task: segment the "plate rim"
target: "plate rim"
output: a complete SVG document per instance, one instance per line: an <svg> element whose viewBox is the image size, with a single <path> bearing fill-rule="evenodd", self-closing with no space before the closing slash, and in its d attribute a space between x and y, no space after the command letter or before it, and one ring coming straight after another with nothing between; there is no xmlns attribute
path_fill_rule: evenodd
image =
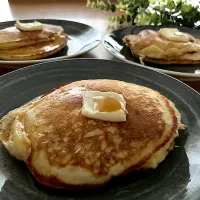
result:
<svg viewBox="0 0 200 200"><path fill-rule="evenodd" d="M93 41L94 43L96 42L95 46L89 49L82 52L80 52L81 48L78 52L80 53L76 53L73 55L67 56L61 56L53 58L42 59L26 60L18 61L0 60L0 64L17 64L15 65L24 64L35 64L47 61L53 61L60 60L77 57L90 51L97 47L99 45L100 45L103 39L103 37L102 33L92 26L91 26L87 24L75 21L68 20L62 19L44 18L34 18L36 19L31 18L29 19L18 19L16 20L24 21L28 21L39 20L37 21L44 20L61 21L65 22L69 22L77 24L80 24L88 27L93 29L99 35L100 39L98 40ZM17 21L15 20L8 20L10 21L6 21L0 22L0 24L7 23L14 23Z"/></svg>
<svg viewBox="0 0 200 200"><path fill-rule="evenodd" d="M117 55L112 53L112 51L111 51L106 47L105 42L106 41L105 39L111 35L114 31L119 31L130 28L141 27L167 27L165 26L153 26L147 25L145 26L128 26L130 27L121 28L114 30L110 32L105 35L104 36L102 40L102 43L105 49L112 55L120 60L130 64L132 64L136 65L140 67L144 67L152 70L161 72L167 74L181 77L192 78L199 80L200 80L200 74L193 74L181 72L177 72L173 71L165 70L157 68L149 67L151 66L144 65L131 61L128 60ZM192 29L193 28L185 27L181 27L184 28Z"/></svg>
<svg viewBox="0 0 200 200"><path fill-rule="evenodd" d="M70 61L83 60L92 60L99 61L111 62L115 62L122 63L130 65L130 63L127 63L120 60L111 60L107 59L89 58L74 58L70 59L54 60L52 61L42 62L30 65L20 68L17 69L9 72L0 76L0 82L2 78L6 78L6 76L9 76L16 73L20 73L22 71L28 71L28 70L41 65L48 65L49 63L62 62ZM151 71L152 73L152 71L160 75L168 78L173 80L174 81L178 82L180 84L196 93L196 95L199 95L200 97L200 93L194 89L193 88L182 81L165 73L147 68L143 66L141 66L144 70ZM136 65L137 67L141 67L139 66ZM131 64L134 65L136 64ZM141 68L137 68L139 69Z"/></svg>

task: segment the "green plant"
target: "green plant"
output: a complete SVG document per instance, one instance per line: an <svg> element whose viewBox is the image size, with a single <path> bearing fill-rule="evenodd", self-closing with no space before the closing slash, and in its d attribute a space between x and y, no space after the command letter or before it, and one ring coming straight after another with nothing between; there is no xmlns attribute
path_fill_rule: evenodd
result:
<svg viewBox="0 0 200 200"><path fill-rule="evenodd" d="M116 15L109 17L109 21L114 22L121 24L127 22L133 25L174 25L184 26L194 28L200 28L200 1L198 0L139 0L119 0L115 3L108 0L87 0L87 7L96 8L102 10L110 11L114 12L118 11L122 11L122 15Z"/></svg>

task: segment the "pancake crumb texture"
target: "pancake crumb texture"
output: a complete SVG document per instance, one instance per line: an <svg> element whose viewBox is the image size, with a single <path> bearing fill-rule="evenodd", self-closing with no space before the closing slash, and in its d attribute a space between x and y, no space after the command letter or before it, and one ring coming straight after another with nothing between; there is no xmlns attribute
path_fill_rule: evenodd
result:
<svg viewBox="0 0 200 200"><path fill-rule="evenodd" d="M134 170L145 168L156 168L158 164L164 160L169 151L173 149L175 136L177 138L179 129L183 129L186 127L181 122L181 116L174 104L161 94L149 88L121 81L113 80L102 80L86 80L74 82L60 87L54 90L40 98L32 101L25 105L10 112L1 119L0 124L0 138L4 145L12 155L21 160L25 161L33 176L41 183L48 186L58 188L79 188L96 187L104 184L109 181L112 177L122 175ZM115 92L124 96L128 113L127 118L125 122L110 122L87 118L81 114L82 103L84 94L87 91Z"/></svg>

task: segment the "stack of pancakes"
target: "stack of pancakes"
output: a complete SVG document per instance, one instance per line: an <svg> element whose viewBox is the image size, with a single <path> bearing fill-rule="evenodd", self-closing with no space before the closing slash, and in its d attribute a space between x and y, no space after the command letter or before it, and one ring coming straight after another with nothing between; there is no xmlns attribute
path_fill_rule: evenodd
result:
<svg viewBox="0 0 200 200"><path fill-rule="evenodd" d="M100 186L106 183L113 177L122 175L134 170L145 168L156 168L160 162L164 160L168 153L174 146L174 140L178 135L178 130L186 128L181 122L181 115L173 103L164 96L157 92L149 88L134 84L115 80L84 80L68 84L54 90L40 98L32 101L25 105L10 112L0 120L0 138L4 145L12 155L21 160L25 161L33 176L41 183L48 186L58 188L83 188ZM115 92L123 95L126 102L126 108L129 113L125 122L110 122L88 118L82 115L81 110L85 91Z"/></svg>
<svg viewBox="0 0 200 200"><path fill-rule="evenodd" d="M56 53L66 46L67 44L67 37L65 33L63 32L63 28L59 26L44 24L42 30L30 31L23 31L15 27L15 26L7 28L0 30L0 59L7 60L29 60L45 58Z"/></svg>
<svg viewBox="0 0 200 200"><path fill-rule="evenodd" d="M135 56L140 58L144 61L161 64L196 64L200 63L200 39L194 37L189 34L185 33L180 33L180 31L177 35L173 35L178 38L178 34L181 36L184 35L188 38L188 41L181 41L169 39L170 37L168 39L164 37L163 36L160 31L148 30L144 30L135 35L128 35L123 38L124 43L127 45Z"/></svg>

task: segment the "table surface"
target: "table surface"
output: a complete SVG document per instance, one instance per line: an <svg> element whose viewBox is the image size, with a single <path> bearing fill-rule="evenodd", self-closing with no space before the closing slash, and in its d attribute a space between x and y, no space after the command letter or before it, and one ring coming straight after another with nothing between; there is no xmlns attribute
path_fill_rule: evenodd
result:
<svg viewBox="0 0 200 200"><path fill-rule="evenodd" d="M95 10L90 8L86 8L86 0L27 0L2 0L0 8L0 22L21 19L45 18L54 19L62 19L67 20L74 21L90 25L100 31L103 35L108 32L114 29L116 27L111 26L106 19L111 13L103 11ZM112 55L105 50L101 43L98 47L87 53L78 57L83 58L95 58L102 59L117 60ZM186 84L187 84L196 90L200 92L200 81L187 81ZM0 67L0 75L7 73L12 70Z"/></svg>

